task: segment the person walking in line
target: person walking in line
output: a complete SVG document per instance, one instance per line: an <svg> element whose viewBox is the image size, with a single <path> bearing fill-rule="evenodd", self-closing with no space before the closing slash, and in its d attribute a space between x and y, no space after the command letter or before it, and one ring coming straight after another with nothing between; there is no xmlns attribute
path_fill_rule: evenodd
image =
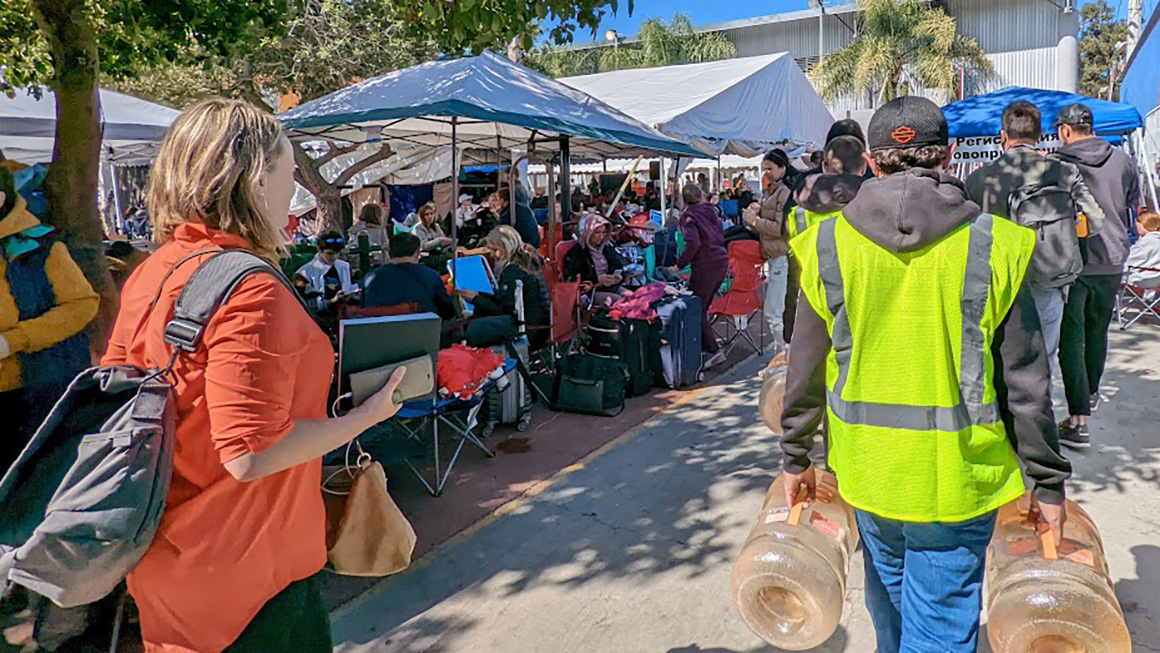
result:
<svg viewBox="0 0 1160 653"><path fill-rule="evenodd" d="M334 349L288 287L270 274L254 274L243 280L209 323L199 352L178 357L172 371L176 397L176 449L172 480L157 535L126 582L139 610L141 633L147 651L171 653L331 652L330 624L316 575L327 561L325 512L321 492L321 457L398 412L391 396L404 376L396 372L383 390L343 417L327 419L327 398L334 366ZM202 258L217 249L243 248L275 261L282 246L294 189L292 145L274 116L240 100L204 100L185 110L170 127L149 176L149 203L160 248L141 264L124 287L119 311L102 365L132 365L147 369L165 369L174 353L163 334L176 300Z"/></svg>
<svg viewBox="0 0 1160 653"><path fill-rule="evenodd" d="M1002 115L1001 145L1005 151L1000 158L976 170L966 181L968 196L986 212L1040 231L1029 275L1030 290L1038 311L1050 368L1054 379L1062 324L1068 292L1083 266L1079 235L1082 231L1087 238L1098 234L1104 221L1103 211L1085 185L1077 169L1069 163L1042 156L1034 147L1042 137L1041 113L1033 103L1019 100L1006 107Z"/></svg>
<svg viewBox="0 0 1160 653"><path fill-rule="evenodd" d="M1059 543L1064 530L1064 485L1071 468L1061 454L1047 396L1048 368L1036 308L1022 282L1036 242L1033 231L984 213L967 198L963 184L944 172L950 160L947 123L939 107L925 98L909 96L893 100L875 112L867 133L877 178L866 182L838 217L815 224L791 243L802 269L802 291L789 366L782 424L786 500L791 504L816 497L816 477L809 458L815 431L825 413L830 433L829 464L838 478L840 495L854 507L865 550L866 602L875 628L878 653L976 652L985 556L1000 507L1024 494L1020 459L1033 483L1034 512Z"/></svg>
<svg viewBox="0 0 1160 653"><path fill-rule="evenodd" d="M1054 158L1075 165L1101 209L1105 219L1100 232L1087 240L1087 258L1079 277L1069 293L1062 324L1059 360L1070 416L1060 424L1060 440L1073 447L1090 446L1090 435L1086 419L1098 402L1098 391L1106 360L1109 327L1135 221L1140 199L1139 179L1136 164L1127 154L1094 135L1092 111L1080 103L1063 108L1055 121L1063 146L1053 154Z"/></svg>
<svg viewBox="0 0 1160 653"><path fill-rule="evenodd" d="M687 266L691 266L690 289L700 300L702 305L702 349L708 356L706 367L717 365L726 358L720 350L708 316L708 311L728 272L728 253L724 244L724 230L715 210L706 200L700 185L689 183L682 188L682 199L686 207L679 221L678 226L685 239L685 250L671 270L674 275Z"/></svg>
<svg viewBox="0 0 1160 653"><path fill-rule="evenodd" d="M785 210L791 196L791 189L785 182L789 166L788 156L781 149L774 149L767 154L762 162L763 177L769 181L769 186L761 202L750 204L742 213L743 221L760 235L762 255L767 262L766 296L762 306L774 345L774 354L784 348L784 314L786 302L789 248L786 236Z"/></svg>
<svg viewBox="0 0 1160 653"><path fill-rule="evenodd" d="M823 220L836 217L847 204L855 198L863 182L867 167L864 142L853 136L838 136L831 140L824 149L821 172L807 178L794 194L796 204L787 217L787 230L791 239L802 233L811 226Z"/></svg>

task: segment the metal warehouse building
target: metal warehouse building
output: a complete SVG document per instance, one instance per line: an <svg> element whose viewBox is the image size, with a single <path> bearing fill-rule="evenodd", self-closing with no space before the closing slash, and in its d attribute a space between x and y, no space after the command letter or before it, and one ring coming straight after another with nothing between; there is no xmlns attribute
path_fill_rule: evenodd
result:
<svg viewBox="0 0 1160 653"><path fill-rule="evenodd" d="M936 2L956 18L959 32L978 41L993 63L995 75L987 81L964 75L964 95L973 95L1012 85L1077 92L1078 83L1078 49L1079 13L1073 0L944 0ZM849 3L814 9L776 14L698 27L699 32L722 32L735 46L740 57L788 51L806 71L818 61L820 40L823 53L835 51L850 43L858 28L858 4ZM835 117L846 116L849 111L872 109L872 97L850 97L828 104ZM593 42L589 47L605 45Z"/></svg>

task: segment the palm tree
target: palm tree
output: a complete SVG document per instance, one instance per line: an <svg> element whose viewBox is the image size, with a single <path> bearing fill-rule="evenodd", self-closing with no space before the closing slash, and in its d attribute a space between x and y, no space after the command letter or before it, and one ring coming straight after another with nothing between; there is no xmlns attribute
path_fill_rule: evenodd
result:
<svg viewBox="0 0 1160 653"><path fill-rule="evenodd" d="M809 74L823 100L833 100L851 92L860 94L876 92L881 103L909 93L912 82L927 89L942 89L950 100L955 96L957 69L962 68L977 77L988 77L992 72L992 66L978 42L957 32L955 19L940 8L922 0L860 0L861 28L852 43L840 51L825 56Z"/></svg>
<svg viewBox="0 0 1160 653"><path fill-rule="evenodd" d="M689 17L677 12L669 22L659 18L648 19L642 24L639 36L630 42L601 47L578 50L547 46L529 52L523 63L553 77L561 77L632 68L642 68L689 63L698 63L736 57L736 47L721 33L700 33L695 31Z"/></svg>

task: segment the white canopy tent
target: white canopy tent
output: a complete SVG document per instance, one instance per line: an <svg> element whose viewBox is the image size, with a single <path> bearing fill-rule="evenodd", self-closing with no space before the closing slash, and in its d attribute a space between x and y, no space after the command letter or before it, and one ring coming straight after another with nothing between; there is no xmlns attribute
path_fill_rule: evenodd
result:
<svg viewBox="0 0 1160 653"><path fill-rule="evenodd" d="M106 162L118 165L141 165L151 161L156 152L157 145L179 112L168 107L109 90L100 89L101 123L103 132L102 157ZM29 92L20 92L12 99L0 94L0 149L7 158L27 164L48 163L52 156L56 119L55 97L49 89L41 88L39 97Z"/></svg>
<svg viewBox="0 0 1160 653"><path fill-rule="evenodd" d="M833 121L832 116L792 57L783 53L705 63L627 70L565 78L559 80L597 98L667 135L688 144L711 157L727 154L749 157L758 156L775 147L794 149L804 146L821 147Z"/></svg>

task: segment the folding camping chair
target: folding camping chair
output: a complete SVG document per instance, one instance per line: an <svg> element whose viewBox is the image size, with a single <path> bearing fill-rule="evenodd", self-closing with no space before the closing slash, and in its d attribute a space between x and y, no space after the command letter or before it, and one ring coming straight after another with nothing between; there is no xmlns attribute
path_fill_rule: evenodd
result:
<svg viewBox="0 0 1160 653"><path fill-rule="evenodd" d="M432 496L440 496L465 446L469 443L479 449L490 459L496 455L474 432L485 395L496 387L497 381L493 380L485 384L470 399L450 398L418 400L406 403L392 419L382 425L389 431L399 432L410 441L423 445L426 426L430 426L433 468L431 481L409 456L402 460ZM441 427L450 428L457 438L456 448L449 461L443 467L443 453L441 441ZM516 361L509 359L504 362L504 376L517 367ZM408 422L418 421L414 426Z"/></svg>
<svg viewBox="0 0 1160 653"><path fill-rule="evenodd" d="M758 241L749 240L731 242L728 249L730 273L730 284L728 290L713 301L709 309L709 315L714 324L721 323L723 327L722 341L729 352L739 338L744 339L758 354L764 351L764 330L761 319L757 319L760 346L748 331L748 326L762 311L762 289L765 278L763 260Z"/></svg>
<svg viewBox="0 0 1160 653"><path fill-rule="evenodd" d="M565 353L571 353L572 343L579 332L581 307L579 281L563 281L554 266L546 266L542 271L548 290L551 307L550 322L550 334L546 346L533 353L534 360L553 371L555 361L562 356L561 347Z"/></svg>
<svg viewBox="0 0 1160 653"><path fill-rule="evenodd" d="M1115 303L1117 321L1120 330L1125 330L1146 316L1150 316L1160 321L1160 287L1148 288L1122 281ZM1126 271L1130 277L1133 271L1145 272L1160 275L1160 269L1141 267L1129 267ZM1126 313L1131 309L1135 309L1138 313L1129 319Z"/></svg>

